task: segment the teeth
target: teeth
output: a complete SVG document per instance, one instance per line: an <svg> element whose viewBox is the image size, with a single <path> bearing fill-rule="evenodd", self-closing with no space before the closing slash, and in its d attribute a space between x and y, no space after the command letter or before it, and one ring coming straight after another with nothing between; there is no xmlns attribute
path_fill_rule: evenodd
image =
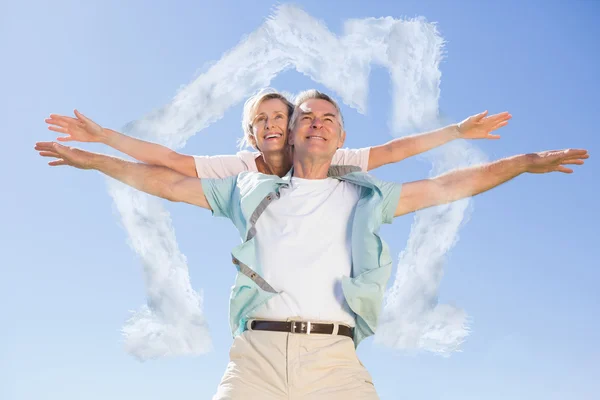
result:
<svg viewBox="0 0 600 400"><path fill-rule="evenodd" d="M324 138L316 136L311 136L307 138L310 139L316 139L325 140Z"/></svg>
<svg viewBox="0 0 600 400"><path fill-rule="evenodd" d="M266 139L274 138L279 137L281 137L281 134L278 134L274 135L270 135L266 136Z"/></svg>

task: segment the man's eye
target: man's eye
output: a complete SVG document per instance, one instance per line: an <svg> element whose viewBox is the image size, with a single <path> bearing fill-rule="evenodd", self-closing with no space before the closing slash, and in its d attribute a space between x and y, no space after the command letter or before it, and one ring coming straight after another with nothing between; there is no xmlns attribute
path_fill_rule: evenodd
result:
<svg viewBox="0 0 600 400"><path fill-rule="evenodd" d="M304 116L303 118L302 116L302 120L308 120L312 119L308 116Z"/></svg>
<svg viewBox="0 0 600 400"><path fill-rule="evenodd" d="M333 120L332 118L325 118L325 121L330 122L330 123L334 121Z"/></svg>

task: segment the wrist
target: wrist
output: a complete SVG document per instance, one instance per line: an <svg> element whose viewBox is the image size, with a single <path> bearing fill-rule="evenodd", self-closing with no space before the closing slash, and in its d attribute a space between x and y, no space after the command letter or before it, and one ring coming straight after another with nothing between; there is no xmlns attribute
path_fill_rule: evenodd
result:
<svg viewBox="0 0 600 400"><path fill-rule="evenodd" d="M119 132L117 132L113 130L105 128L102 128L102 132L100 142L106 145L112 146L115 142L117 139L118 141Z"/></svg>
<svg viewBox="0 0 600 400"><path fill-rule="evenodd" d="M104 172L104 167L106 166L106 162L109 158L105 155L96 153L90 153L87 165L88 169L92 169L97 170L101 172Z"/></svg>
<svg viewBox="0 0 600 400"><path fill-rule="evenodd" d="M535 155L536 154L521 154L523 155L518 155L513 158L515 163L515 167L518 173L520 174L525 173L530 171L531 164L532 166L533 164L533 159Z"/></svg>
<svg viewBox="0 0 600 400"><path fill-rule="evenodd" d="M460 124L454 124L447 127L448 131L452 139L457 139L462 137L462 133L460 128Z"/></svg>

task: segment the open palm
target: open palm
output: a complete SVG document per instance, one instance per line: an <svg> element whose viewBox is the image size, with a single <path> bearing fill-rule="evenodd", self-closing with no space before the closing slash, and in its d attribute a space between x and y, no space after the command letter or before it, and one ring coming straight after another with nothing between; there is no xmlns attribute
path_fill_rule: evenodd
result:
<svg viewBox="0 0 600 400"><path fill-rule="evenodd" d="M508 112L504 112L487 117L488 111L483 112L469 117L457 125L460 133L460 138L469 139L500 139L499 135L490 134L494 131L508 124L508 122L512 117Z"/></svg>
<svg viewBox="0 0 600 400"><path fill-rule="evenodd" d="M49 118L44 121L49 125L47 129L67 135L56 138L59 141L66 142L70 141L91 142L101 142L106 139L106 135L105 131L101 126L77 111L76 109L74 112L76 118L54 114L51 114Z"/></svg>

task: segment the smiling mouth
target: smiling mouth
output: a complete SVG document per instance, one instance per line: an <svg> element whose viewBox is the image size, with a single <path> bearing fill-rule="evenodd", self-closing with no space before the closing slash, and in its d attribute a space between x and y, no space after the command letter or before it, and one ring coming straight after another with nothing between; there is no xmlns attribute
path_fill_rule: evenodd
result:
<svg viewBox="0 0 600 400"><path fill-rule="evenodd" d="M270 134L266 136L265 135L265 140L270 140L280 138L282 137L282 134L280 133L276 134Z"/></svg>
<svg viewBox="0 0 600 400"><path fill-rule="evenodd" d="M326 141L326 139L322 137L318 136L308 136L305 138L309 139L316 140Z"/></svg>

